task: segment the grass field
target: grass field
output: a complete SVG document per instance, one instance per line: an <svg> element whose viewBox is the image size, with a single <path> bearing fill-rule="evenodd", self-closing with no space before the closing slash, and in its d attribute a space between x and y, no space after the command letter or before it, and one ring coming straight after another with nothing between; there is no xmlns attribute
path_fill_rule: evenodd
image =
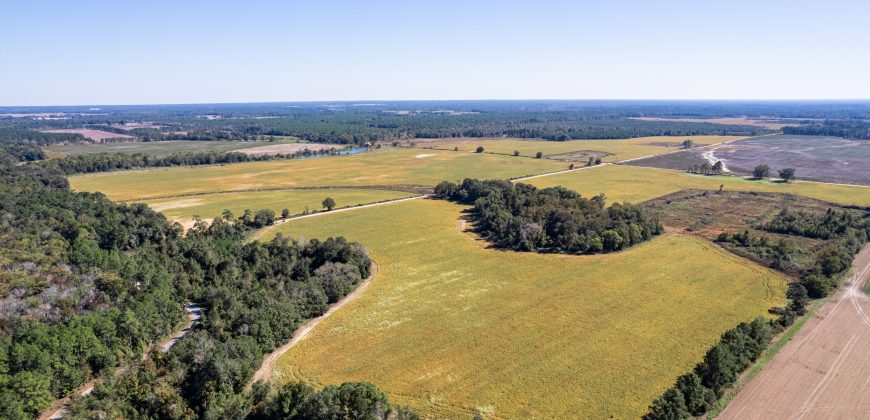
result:
<svg viewBox="0 0 870 420"><path fill-rule="evenodd" d="M154 156L186 152L200 152L204 151L225 152L275 144L270 142L260 141L243 142L239 141L191 141L180 140L176 141L130 142L96 144L76 144L44 147L51 157L75 156L98 153L141 153Z"/></svg>
<svg viewBox="0 0 870 420"><path fill-rule="evenodd" d="M515 151L519 151L521 156L530 157L541 151L545 157L579 151L592 151L605 152L609 154L601 159L606 162L611 162L640 157L671 151L679 150L681 142L686 139L691 139L698 145L718 143L743 138L732 136L697 136L675 137L658 136L616 140L576 140L559 142L553 141L514 139L456 139L420 140L416 141L418 147L434 147L440 149L452 150L457 147L464 152L472 152L479 146L483 146L488 153L511 154Z"/></svg>
<svg viewBox="0 0 870 420"><path fill-rule="evenodd" d="M314 159L284 160L223 165L144 170L95 174L70 177L71 186L78 191L101 191L114 200L137 200L165 196L168 191L178 195L190 193L277 187L402 185L412 184L433 186L443 180L460 180L465 177L492 178L507 178L566 169L568 164L561 162L496 155L413 149L386 149L356 155L323 157Z"/></svg>
<svg viewBox="0 0 870 420"><path fill-rule="evenodd" d="M364 243L379 266L379 273L365 293L319 325L308 338L282 356L275 375L279 382L300 379L321 385L349 380L368 380L388 391L393 402L410 405L429 417L467 418L476 409L491 417L576 418L636 418L679 375L692 368L722 331L766 312L769 307L782 304L785 280L778 274L738 258L701 239L667 234L623 253L600 256L574 256L508 252L486 248L480 240L459 229L460 206L445 201L419 200L288 222L266 232L265 238L278 233L307 238L339 235Z"/></svg>
<svg viewBox="0 0 870 420"><path fill-rule="evenodd" d="M279 216L282 209L287 208L291 215L301 213L307 209L313 211L322 209L321 201L328 196L334 199L338 208L412 196L413 194L395 191L360 189L327 189L323 190L301 190L258 192L228 193L160 199L143 201L153 209L161 212L169 218L182 223L192 220L195 215L205 219L211 219L220 215L224 209L228 209L238 216L248 209L254 211L262 209L273 209Z"/></svg>
<svg viewBox="0 0 870 420"><path fill-rule="evenodd" d="M807 182L795 182L786 184L751 180L743 178L726 176L705 176L688 174L682 171L621 165L611 165L598 168L593 168L527 180L527 183L541 187L546 187L560 185L589 196L604 192L610 203L626 201L637 203L689 188L718 190L722 184L725 190L756 191L791 193L845 205L870 206L870 187L831 185Z"/></svg>

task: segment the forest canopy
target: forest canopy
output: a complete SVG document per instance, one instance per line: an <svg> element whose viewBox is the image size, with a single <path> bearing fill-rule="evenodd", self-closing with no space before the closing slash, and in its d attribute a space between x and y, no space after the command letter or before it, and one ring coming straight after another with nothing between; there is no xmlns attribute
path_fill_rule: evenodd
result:
<svg viewBox="0 0 870 420"><path fill-rule="evenodd" d="M663 231L658 219L650 215L641 207L617 203L605 208L605 197L601 195L588 199L573 191L560 187L540 189L530 185L498 180L481 181L474 179L466 179L459 184L444 181L437 185L434 193L440 198L471 205L476 229L498 247L529 251L581 254L590 254L620 251L650 239Z"/></svg>

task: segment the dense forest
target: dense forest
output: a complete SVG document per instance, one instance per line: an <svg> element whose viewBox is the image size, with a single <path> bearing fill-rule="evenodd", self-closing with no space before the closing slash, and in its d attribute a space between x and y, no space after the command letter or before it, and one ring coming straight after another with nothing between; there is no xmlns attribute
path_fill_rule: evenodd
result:
<svg viewBox="0 0 870 420"><path fill-rule="evenodd" d="M663 231L659 219L649 216L642 207L616 203L606 209L604 195L587 199L572 191L559 187L541 189L525 184L514 184L508 181L466 179L461 183L441 182L435 189L435 196L465 204L473 204L472 212L476 229L497 246L514 250L582 254L605 253L619 251L640 243Z"/></svg>
<svg viewBox="0 0 870 420"><path fill-rule="evenodd" d="M783 127L783 134L804 135L814 135L840 137L850 139L855 139L870 140L870 120L851 120L839 121L827 120L823 122L792 127Z"/></svg>
<svg viewBox="0 0 870 420"><path fill-rule="evenodd" d="M31 418L84 383L99 376L103 381L92 394L73 405L73 418L119 417L128 418L236 418L259 415L255 409L281 410L287 407L280 390L254 395L243 390L265 354L288 340L301 322L322 313L370 274L370 261L362 247L341 238L298 242L279 237L269 242L246 242L252 224L271 222L246 214L238 218L228 212L210 224L200 222L185 236L181 227L143 205L118 205L97 194L71 192L62 171L49 165L0 165L0 373L0 418ZM350 406L376 414L389 412L388 402L370 385L351 384L307 394L299 409L348 410ZM184 324L184 304L194 302L205 310L200 324L167 352L153 351L142 357L158 341ZM2 147L0 153L4 161L17 160Z"/></svg>

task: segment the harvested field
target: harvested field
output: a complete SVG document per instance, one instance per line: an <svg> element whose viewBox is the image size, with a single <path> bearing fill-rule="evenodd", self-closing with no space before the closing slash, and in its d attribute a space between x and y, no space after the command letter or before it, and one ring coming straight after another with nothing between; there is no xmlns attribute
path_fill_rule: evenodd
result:
<svg viewBox="0 0 870 420"><path fill-rule="evenodd" d="M870 142L829 137L776 135L751 138L712 148L700 148L634 161L630 165L681 169L685 169L693 165L721 160L730 171L749 176L756 165L764 163L771 167L771 175L776 176L778 170L787 167L795 167L798 178L826 182L848 183L870 185Z"/></svg>
<svg viewBox="0 0 870 420"><path fill-rule="evenodd" d="M605 160L607 156L613 155L611 153L591 150L581 150L567 153L548 155L544 157L550 159L571 162L588 162L589 159L601 158Z"/></svg>
<svg viewBox="0 0 870 420"><path fill-rule="evenodd" d="M669 146L674 143L678 144L687 139L691 139L698 145L714 144L743 138L734 136L695 136L675 137L659 136L614 140L586 140L552 141L506 138L490 139L471 139L467 138L453 139L413 140L417 148L433 148L452 151L455 147L461 152L474 152L479 145L485 148L484 153L493 153L507 155L512 155L514 151L519 151L522 157L534 157L539 151L547 158L574 153L590 152L601 153L605 162L613 162L677 150L679 146ZM665 144L660 146L655 144Z"/></svg>
<svg viewBox="0 0 870 420"><path fill-rule="evenodd" d="M208 166L167 168L73 176L69 178L74 189L81 191L101 191L114 200L141 200L164 196L169 190L175 195L195 193L268 188L341 186L424 185L433 187L442 180L460 180L465 177L492 178L510 178L565 169L567 164L544 159L520 159L508 156L428 150L431 156L424 159L416 158L420 151L413 149L382 149L355 155L325 157L314 159L284 160Z"/></svg>
<svg viewBox="0 0 870 420"><path fill-rule="evenodd" d="M870 396L867 392L870 374L870 354L866 351L870 346L870 299L860 291L870 276L870 245L866 245L853 264L853 277L847 281L846 287L831 298L782 349L772 360L737 396L720 415L718 419L764 419L768 418L815 419L855 419L870 418Z"/></svg>
<svg viewBox="0 0 870 420"><path fill-rule="evenodd" d="M325 151L332 149L336 149L336 145L332 144L302 143L285 143L283 144L275 144L256 147L239 150L242 153L250 155L265 155L288 154L293 154L307 150L313 152Z"/></svg>
<svg viewBox="0 0 870 420"><path fill-rule="evenodd" d="M862 186L838 185L799 181L788 183L781 183L766 181L758 181L732 176L711 176L695 175L676 170L618 165L608 165L600 167L532 179L525 182L540 187L561 185L587 196L593 196L603 192L610 202L619 201L638 203L685 189L718 190L722 185L725 191L752 191L790 193L843 205L870 206L870 188Z"/></svg>
<svg viewBox="0 0 870 420"><path fill-rule="evenodd" d="M380 269L364 294L325 320L278 361L275 376L277 383L300 379L320 386L350 380L370 380L389 393L392 402L414 406L426 418L468 418L476 411L495 418L574 418L579 412L590 418L636 418L645 412L647 405L681 374L696 364L721 332L781 304L785 281L780 275L732 255L703 240L687 236L665 235L621 253L595 256L576 256L510 252L487 248L484 241L463 230L460 220L464 207L442 200L418 200L291 221L267 230L266 237L279 233L296 237L324 237L340 235L365 244Z"/></svg>
<svg viewBox="0 0 870 420"><path fill-rule="evenodd" d="M136 137L129 135L116 133L93 129L55 129L53 130L43 130L43 132L52 133L57 133L80 134L86 138L96 142L101 142L107 139L133 139Z"/></svg>
<svg viewBox="0 0 870 420"><path fill-rule="evenodd" d="M224 209L229 209L237 216L241 215L246 208L251 210L270 209L280 215L282 209L287 208L291 215L322 209L322 200L327 197L333 198L338 208L413 196L414 194L396 191L365 189L326 189L322 190L302 190L230 193L150 200L144 201L151 208L162 213L172 220L184 223L198 216L204 219L219 217Z"/></svg>

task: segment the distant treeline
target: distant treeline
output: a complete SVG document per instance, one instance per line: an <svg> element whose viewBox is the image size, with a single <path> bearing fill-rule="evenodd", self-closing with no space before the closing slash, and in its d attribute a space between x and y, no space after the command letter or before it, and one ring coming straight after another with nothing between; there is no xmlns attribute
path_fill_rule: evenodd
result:
<svg viewBox="0 0 870 420"><path fill-rule="evenodd" d="M840 137L850 139L855 139L870 140L870 122L849 120L837 121L827 120L821 123L812 124L793 127L783 127L783 134L802 135L812 135Z"/></svg>
<svg viewBox="0 0 870 420"><path fill-rule="evenodd" d="M1 164L0 169L0 367L0 418L35 418L55 399L69 395L83 383L99 376L103 380L89 396L76 399L67 416L77 418L262 418L262 412L294 418L291 411L304 414L321 407L324 413L366 413L363 418L382 418L391 408L380 391L368 384L349 384L317 392L298 388L300 398L289 402L287 390L272 391L259 384L255 394L243 390L265 354L286 342L303 321L319 315L370 275L370 260L360 245L340 238L299 242L278 237L269 242L246 241L253 228L273 222L274 212L247 212L238 219L228 212L210 224L198 223L184 236L182 228L142 204L117 205L98 193L75 193L69 189L64 172L54 166ZM184 322L183 305L193 301L205 310L201 322L167 352L153 351L145 361L141 355ZM0 144L0 153L8 157L5 145Z"/></svg>
<svg viewBox="0 0 870 420"><path fill-rule="evenodd" d="M335 153L335 149L317 151L305 150L290 154L253 155L238 152L220 152L212 151L175 153L163 156L156 156L139 153L128 154L124 153L95 153L48 160L39 164L49 168L56 168L66 174L102 172L143 168L205 165L263 161L279 159L288 159L323 154Z"/></svg>
<svg viewBox="0 0 870 420"><path fill-rule="evenodd" d="M525 184L514 184L508 181L466 179L458 185L447 181L439 183L434 190L438 197L466 204L473 204L472 212L477 230L497 246L516 250L581 254L605 253L619 251L643 242L663 232L659 219L651 216L641 207L616 203L605 209L605 200L603 195L587 199L574 192L561 187L541 189Z"/></svg>

